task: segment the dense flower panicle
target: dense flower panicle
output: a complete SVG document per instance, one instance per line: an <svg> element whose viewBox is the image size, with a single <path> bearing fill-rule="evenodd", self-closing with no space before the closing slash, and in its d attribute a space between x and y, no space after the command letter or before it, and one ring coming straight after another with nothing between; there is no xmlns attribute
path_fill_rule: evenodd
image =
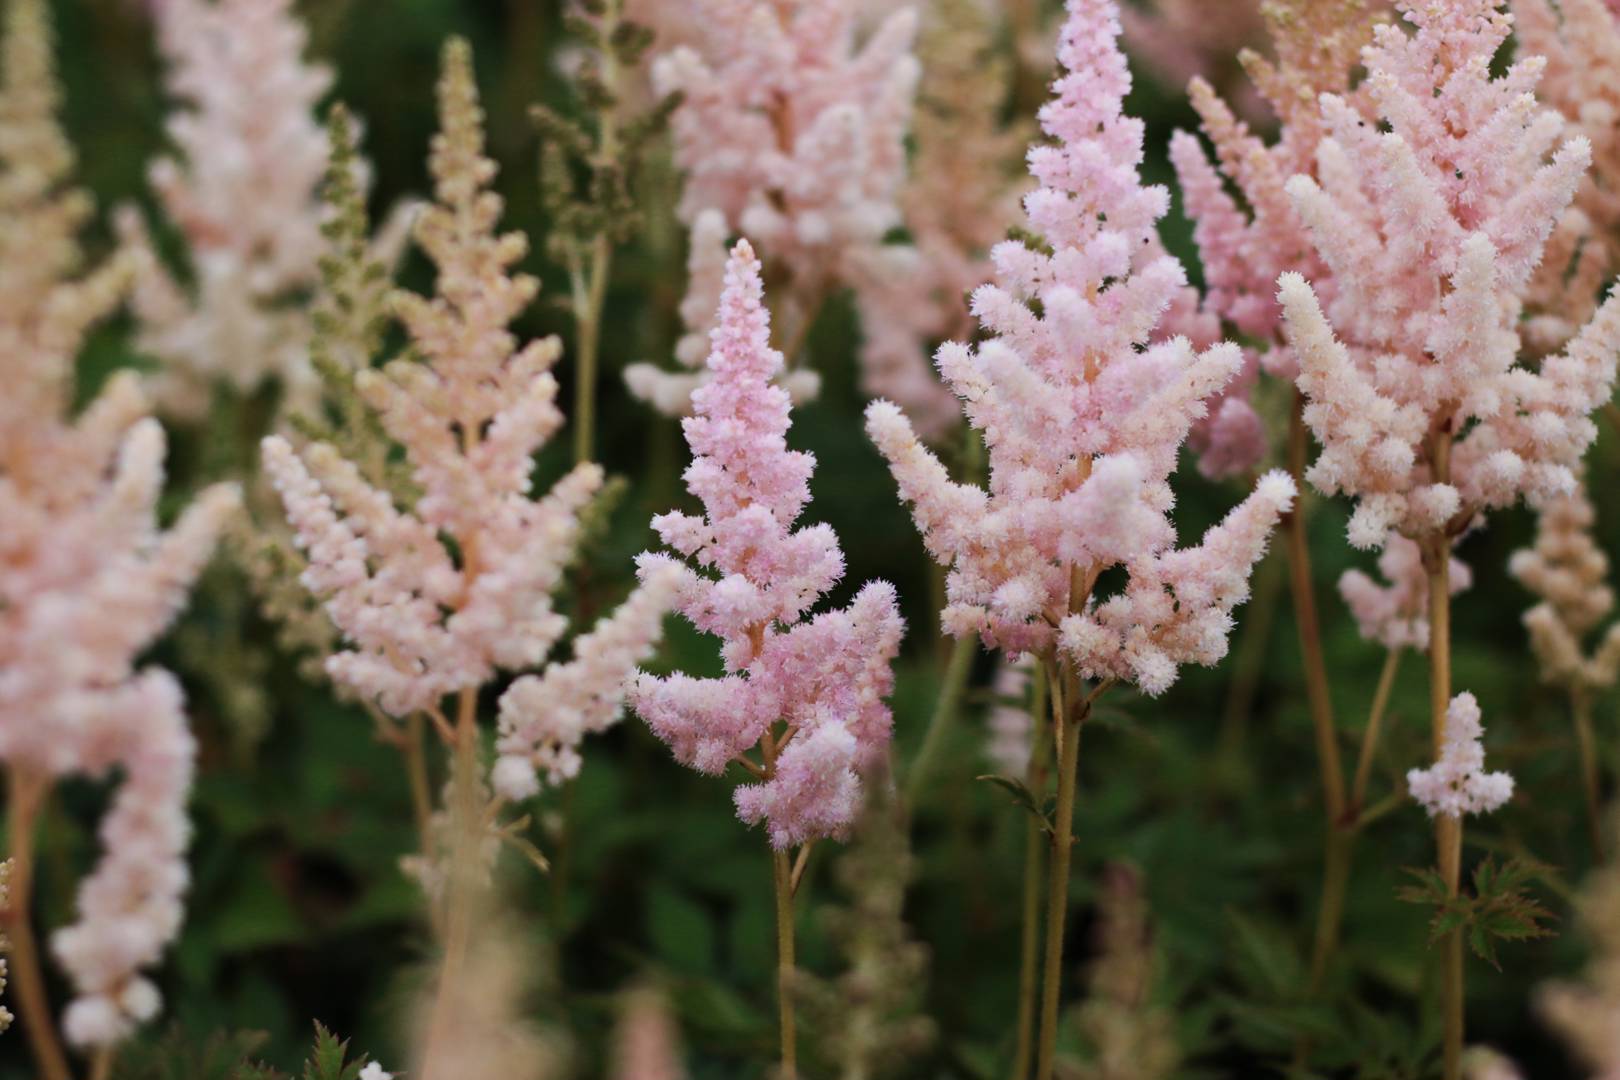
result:
<svg viewBox="0 0 1620 1080"><path fill-rule="evenodd" d="M1590 958L1583 979L1550 983L1537 988L1535 1008L1579 1060L1593 1071L1589 1075L1604 1079L1620 1073L1620 995L1620 870L1612 860L1600 863L1583 884L1575 899L1580 931L1590 946Z"/></svg>
<svg viewBox="0 0 1620 1080"><path fill-rule="evenodd" d="M1390 537L1378 560L1378 569L1388 584L1382 584L1361 570L1345 571L1338 583L1339 591L1356 622L1361 636L1388 649L1411 648L1420 651L1427 651L1430 634L1428 615L1428 580L1419 543L1396 533ZM1472 570L1454 555L1450 559L1448 580L1451 595L1455 596L1472 585Z"/></svg>
<svg viewBox="0 0 1620 1080"><path fill-rule="evenodd" d="M102 1045L121 1039L158 1010L158 993L140 972L155 963L178 930L187 876L184 853L189 827L185 812L195 751L177 682L166 671L135 668L136 659L172 621L238 499L231 487L210 488L165 533L158 524L165 441L131 375L115 376L81 415L70 416L75 360L87 329L118 304L129 268L122 260L83 274L76 234L90 212L89 199L65 185L74 159L54 117L57 101L45 7L37 0L13 0L7 5L0 107L0 367L7 387L0 400L0 643L0 754L14 781L122 773L122 784L100 828L105 855L79 889L76 922L58 933L52 943L78 994L66 1013L65 1032L74 1043Z"/></svg>
<svg viewBox="0 0 1620 1080"><path fill-rule="evenodd" d="M1300 274L1282 275L1279 292L1290 340L1299 358L1306 420L1324 447L1308 475L1318 488L1358 499L1349 530L1352 545L1376 548L1392 530L1415 536L1455 530L1481 511L1510 504L1522 495L1539 502L1571 490L1575 465L1596 434L1588 414L1610 396L1620 338L1620 298L1612 298L1560 354L1547 358L1535 372L1519 364L1522 297L1554 225L1572 197L1590 157L1590 143L1578 135L1559 142L1565 124L1555 113L1540 110L1532 93L1544 63L1538 58L1520 59L1497 79L1489 68L1512 23L1492 0L1398 6L1416 32L1381 25L1366 52L1368 97L1389 130L1381 131L1339 96L1323 95L1321 108L1328 133L1318 148L1318 179L1296 175L1287 190L1333 276L1327 316ZM1448 483L1435 476L1429 437L1440 429L1451 444Z"/></svg>
<svg viewBox="0 0 1620 1080"><path fill-rule="evenodd" d="M439 269L435 296L399 295L394 305L414 344L409 357L356 374L356 386L406 455L420 496L405 510L327 443L296 449L280 436L264 440L264 461L308 564L302 580L322 601L348 646L327 659L332 679L396 718L434 705L446 694L479 687L499 669L522 669L542 662L568 626L552 599L581 537L579 515L603 484L599 466L581 463L541 498L531 497L532 454L563 424L551 368L561 352L555 337L519 345L507 326L536 297L537 280L508 270L527 251L522 235L497 233L502 201L488 189L497 166L484 155L482 121L466 43L449 44L439 91L441 126L429 160L438 200L418 217L415 238ZM656 636L657 584L582 643L573 663L541 676L578 710L550 738L571 739L611 721L625 673ZM520 690L508 711L514 740L534 735L534 754L548 736L534 730ZM511 763L501 770L510 792L530 785Z"/></svg>
<svg viewBox="0 0 1620 1080"><path fill-rule="evenodd" d="M1140 184L1143 124L1120 111L1130 78L1117 44L1117 10L1109 0L1071 0L1059 52L1066 71L1040 115L1043 128L1056 142L1030 150L1030 168L1040 187L1024 199L1029 222L1051 253L1009 240L993 250L998 283L976 290L972 309L992 338L976 348L952 342L939 350L938 366L989 449L990 488L955 484L894 404L876 401L867 411L867 430L885 456L934 558L950 567L943 625L955 637L977 632L988 645L1014 652L1062 650L1086 676L1127 678L1152 694L1167 688L1181 662L1211 663L1223 654L1232 608L1246 598L1248 572L1295 492L1286 475L1272 474L1199 548L1176 551L1169 477L1190 428L1207 413L1205 401L1236 377L1243 362L1239 348L1220 343L1199 354L1184 337L1154 341L1158 319L1186 288L1185 270L1156 245L1155 227L1169 204L1165 189ZM1116 564L1128 569L1128 584L1107 600L1091 595L1099 573Z"/></svg>
<svg viewBox="0 0 1620 1080"><path fill-rule="evenodd" d="M704 505L702 516L673 512L653 519L663 543L696 564L695 569L663 554L645 553L638 562L644 583L675 567L680 573L678 608L697 628L720 638L727 675L714 679L641 675L630 694L633 707L684 764L714 775L765 737L779 720L792 732L761 783L738 788L735 801L745 822L765 821L775 847L843 833L859 810L861 775L881 756L888 744L891 718L885 703L903 627L891 585L869 582L846 609L805 618L817 600L841 578L845 563L835 535L825 524L793 529L808 500L813 456L786 448L790 398L773 380L783 366L782 354L770 348L759 262L746 240L735 247L728 268L708 365L714 377L694 394L695 414L682 423L695 458L685 473L688 488Z"/></svg>
<svg viewBox="0 0 1620 1080"><path fill-rule="evenodd" d="M1545 58L1547 68L1539 90L1543 99L1553 106L1591 143L1592 169L1577 190L1572 207L1559 219L1544 259L1531 282L1526 304L1530 313L1525 332L1529 345L1544 351L1556 350L1590 318L1600 299L1600 286L1620 255L1620 9L1601 0L1558 0L1556 7L1548 0L1512 0L1515 33L1521 53Z"/></svg>
<svg viewBox="0 0 1620 1080"><path fill-rule="evenodd" d="M1029 182L1020 164L1029 133L1001 118L1011 80L1008 64L995 51L998 22L987 0L935 0L925 17L917 48L922 70L912 128L913 157L899 205L911 243L869 248L857 257L855 294L862 327L862 391L894 401L905 410L924 437L933 440L958 427L962 419L954 397L939 380L929 360L933 344L972 332L967 295L991 275L987 254L1017 220L1019 199Z"/></svg>
<svg viewBox="0 0 1620 1080"><path fill-rule="evenodd" d="M304 405L319 390L308 360L308 318L295 301L316 282L321 251L319 186L326 164L326 138L314 118L314 108L331 83L329 71L302 59L307 37L289 0L168 0L155 11L158 43L167 65L168 90L181 107L171 115L166 128L179 156L156 161L149 174L165 213L185 240L193 284L189 289L169 274L156 253L138 211L127 207L119 216L119 230L141 265L133 303L140 326L136 346L163 362L153 386L161 407L175 415L194 419L205 410L216 382L248 393L277 378L291 399Z"/></svg>
<svg viewBox="0 0 1620 1080"><path fill-rule="evenodd" d="M1578 691L1613 686L1620 674L1620 622L1611 625L1589 657L1586 652L1585 639L1612 613L1616 599L1608 582L1609 560L1591 536L1595 515L1583 484L1571 494L1557 498L1541 508L1534 547L1514 553L1508 570L1541 600L1523 616L1544 679Z"/></svg>
<svg viewBox="0 0 1620 1080"><path fill-rule="evenodd" d="M1288 269L1304 273L1320 290L1330 282L1327 267L1318 256L1284 188L1291 175L1316 173L1316 154L1324 132L1316 102L1321 93L1347 94L1362 44L1370 39L1372 23L1366 0L1287 0L1266 7L1266 20L1277 55L1273 61L1248 52L1242 58L1261 94L1284 122L1277 142L1267 145L1204 79L1193 79L1189 97L1215 150L1217 163L1212 163L1195 136L1179 131L1172 137L1170 155L1178 177L1187 215L1192 219L1207 286L1206 305L1216 315L1271 346L1260 358L1269 372L1290 379L1295 371L1294 359L1278 337L1280 311L1274 295L1277 276ZM1242 195L1246 210L1225 190L1227 180Z"/></svg>
<svg viewBox="0 0 1620 1080"><path fill-rule="evenodd" d="M1511 798L1514 788L1513 778L1506 772L1484 772L1481 713L1477 701L1471 693L1464 692L1455 696L1448 707L1440 756L1435 764L1425 769L1408 770L1407 781L1411 796L1433 816L1460 817L1465 814L1483 814L1496 810Z"/></svg>
<svg viewBox="0 0 1620 1080"><path fill-rule="evenodd" d="M898 201L906 172L906 136L919 67L910 51L918 20L910 8L895 11L866 34L858 0L793 0L775 5L733 0L678 0L697 39L658 55L651 70L659 94L680 93L683 101L672 118L676 162L686 175L677 215L691 230L693 273L683 310L687 331L679 357L690 367L700 365L700 337L712 324L717 246L732 228L750 237L769 266L776 312L787 342L798 342L827 294L851 285L858 292L887 286L897 263L916 258L909 248L885 244L886 234L901 221ZM683 372L661 377L656 368L641 364L626 372L632 394L676 416L688 412L686 391L703 380ZM795 373L792 390L798 400L814 395L820 384ZM894 331L879 323L880 335Z"/></svg>

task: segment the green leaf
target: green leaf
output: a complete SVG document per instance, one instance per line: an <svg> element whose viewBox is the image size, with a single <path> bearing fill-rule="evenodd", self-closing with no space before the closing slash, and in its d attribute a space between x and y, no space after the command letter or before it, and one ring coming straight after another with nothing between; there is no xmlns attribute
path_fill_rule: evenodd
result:
<svg viewBox="0 0 1620 1080"><path fill-rule="evenodd" d="M1043 830L1049 835L1054 833L1054 825L1050 811L1042 808L1033 792L1020 780L996 774L987 774L976 777L977 780L991 783L999 787L1009 795L1015 804L1037 819Z"/></svg>

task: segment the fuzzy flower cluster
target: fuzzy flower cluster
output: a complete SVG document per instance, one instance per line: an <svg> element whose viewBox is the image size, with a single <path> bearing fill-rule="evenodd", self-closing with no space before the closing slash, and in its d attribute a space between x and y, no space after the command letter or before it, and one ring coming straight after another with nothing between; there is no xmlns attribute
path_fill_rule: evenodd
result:
<svg viewBox="0 0 1620 1080"><path fill-rule="evenodd" d="M1348 94L1362 45L1370 40L1372 23L1364 0L1280 0L1267 8L1266 19L1277 56L1271 61L1247 52L1242 57L1255 86L1283 123L1277 143L1265 144L1204 78L1193 78L1188 95L1217 154L1213 164L1195 135L1178 130L1171 139L1170 153L1205 273L1208 310L1269 347L1259 359L1271 374L1292 379L1298 366L1280 336L1281 312L1275 298L1276 278L1285 271L1300 271L1321 290L1331 281L1329 268L1316 254L1303 223L1284 186L1296 174L1315 175L1323 128L1316 102L1322 93ZM1228 182L1241 196L1246 209L1227 191Z"/></svg>
<svg viewBox="0 0 1620 1080"><path fill-rule="evenodd" d="M684 765L715 775L759 743L766 753L763 779L737 789L734 801L744 822L765 822L773 845L782 848L845 832L861 808L862 775L883 756L889 741L892 718L885 702L903 629L892 586L879 581L865 585L847 608L807 617L812 605L841 579L845 565L836 535L826 524L793 529L808 500L814 457L785 447L790 413L788 393L771 382L783 366L782 354L769 347L769 313L764 306L760 264L746 240L735 247L729 263L708 365L714 377L694 394L694 414L682 424L695 458L685 473L688 488L704 505L702 516L673 512L653 519L663 543L696 563L695 569L664 554L646 553L638 561L643 582L676 568L680 575L678 608L698 629L721 638L726 673L718 678L640 676L630 696L634 708Z"/></svg>
<svg viewBox="0 0 1620 1080"><path fill-rule="evenodd" d="M867 411L867 430L884 454L933 556L949 567L944 629L954 636L978 633L991 648L1066 656L1085 677L1126 679L1155 695L1170 686L1183 662L1214 663L1225 654L1232 609L1247 597L1249 572L1296 491L1286 475L1274 472L1196 548L1176 549L1169 478L1190 429L1242 366L1241 350L1225 343L1198 353L1184 337L1153 341L1158 318L1187 285L1184 268L1155 245L1155 226L1168 207L1168 193L1140 182L1143 125L1121 111L1131 80L1118 44L1117 7L1109 0L1070 0L1059 53L1065 72L1039 119L1054 142L1030 150L1030 168L1040 186L1024 199L1030 227L1045 239L1044 250L1011 240L993 249L997 282L975 291L972 310L992 337L976 348L952 342L939 350L938 365L990 452L990 488L955 483L894 404L876 401ZM1127 584L1113 597L1094 596L1098 576L1113 565L1126 568Z"/></svg>
<svg viewBox="0 0 1620 1080"><path fill-rule="evenodd" d="M1430 633L1428 619L1428 576L1423 565L1420 544L1396 533L1392 535L1378 559L1378 569L1387 584L1383 584L1359 569L1344 572L1338 583L1340 593L1356 622L1361 636L1390 650L1405 648L1427 651ZM1450 560L1448 581L1451 595L1455 596L1472 585L1472 572L1466 564L1453 556Z"/></svg>
<svg viewBox="0 0 1620 1080"><path fill-rule="evenodd" d="M1580 329L1596 309L1602 284L1620 258L1620 10L1603 0L1558 0L1556 7L1547 0L1512 0L1515 33L1522 53L1544 57L1547 65L1540 93L1591 143L1592 169L1577 190L1572 206L1562 214L1528 292L1527 344L1543 351L1555 350Z"/></svg>
<svg viewBox="0 0 1620 1080"><path fill-rule="evenodd" d="M1483 730L1479 705L1472 693L1464 692L1455 696L1448 707L1440 755L1435 764L1425 769L1414 768L1408 771L1407 782L1411 796L1433 816L1460 817L1465 814L1483 814L1496 810L1512 797L1514 780L1507 772L1484 772L1485 753L1482 743Z"/></svg>
<svg viewBox="0 0 1620 1080"><path fill-rule="evenodd" d="M117 220L122 237L140 263L133 305L139 324L137 346L163 363L153 385L159 404L170 414L193 420L205 411L216 383L250 394L268 380L279 380L291 400L306 404L319 390L308 360L308 318L294 302L316 282L321 251L319 185L326 165L326 141L313 110L332 82L328 70L303 61L306 34L289 0L167 0L153 12L170 93L181 106L168 118L167 133L179 156L154 162L149 177L165 213L185 241L193 285L183 285L166 270L135 207L124 208Z"/></svg>
<svg viewBox="0 0 1620 1080"><path fill-rule="evenodd" d="M140 972L158 962L182 923L189 824L185 811L195 754L178 683L167 671L135 667L136 659L172 621L238 500L234 490L220 486L203 493L167 532L157 522L163 480L164 436L131 377L116 377L80 415L70 416L74 362L88 328L116 306L128 276L121 262L82 277L76 234L91 208L81 193L64 187L74 159L54 120L57 101L45 12L40 0L16 0L8 5L0 96L0 368L6 388L0 402L0 654L0 754L13 784L46 783L71 775L123 778L99 830L105 854L78 893L75 922L55 934L52 948L77 990L64 1018L65 1034L76 1045L106 1045L124 1038L159 1009L159 992Z"/></svg>
<svg viewBox="0 0 1620 1080"><path fill-rule="evenodd" d="M563 424L552 367L561 352L555 337L519 345L507 326L534 300L539 283L509 270L527 252L523 236L496 232L503 202L488 189L497 167L484 153L482 119L465 41L448 45L439 93L441 127L429 160L438 200L419 217L415 238L439 269L435 296L400 295L394 303L413 344L410 357L357 373L355 386L405 453L420 495L408 509L366 480L357 466L324 442L297 449L280 436L265 439L263 457L308 564L302 582L321 599L348 646L326 660L331 678L394 717L435 707L446 694L478 688L500 669L522 669L542 662L568 626L552 599L581 536L579 516L601 486L603 473L594 463L577 466L540 499L531 496L533 453ZM653 580L616 615L578 643L575 660L539 676L557 711L541 717L534 685L521 679L502 706L501 782L512 797L535 789L535 764L566 774L564 759L583 733L612 722L623 682L657 637L667 586Z"/></svg>
<svg viewBox="0 0 1620 1080"><path fill-rule="evenodd" d="M1591 536L1595 515L1583 485L1571 494L1554 500L1541 509L1534 547L1516 552L1508 564L1511 574L1541 599L1523 617L1544 679L1578 691L1612 687L1620 673L1620 623L1611 625L1592 654L1586 655L1584 641L1614 610L1615 597L1608 583L1609 561Z"/></svg>
<svg viewBox="0 0 1620 1080"><path fill-rule="evenodd" d="M672 119L676 161L686 176L678 214L691 230L693 259L717 260L715 241L734 228L751 238L770 267L777 317L788 343L798 340L828 293L843 285L859 287L895 255L881 252L886 234L901 221L897 202L906 172L905 138L920 68L910 51L918 20L910 8L895 12L868 35L861 35L861 5L854 0L794 0L766 5L739 0L682 0L699 40L664 53L653 62L652 79L659 94L680 93L683 100ZM701 338L712 326L715 275L694 274L683 313L690 334L678 357L690 371L668 375L643 365L628 373L631 392L661 408L678 404L680 414L703 357Z"/></svg>
<svg viewBox="0 0 1620 1080"><path fill-rule="evenodd" d="M1558 217L1569 204L1590 159L1590 143L1578 135L1562 141L1563 119L1538 107L1533 92L1544 62L1525 57L1494 78L1490 66L1512 25L1494 0L1423 3L1397 5L1415 31L1382 24L1364 55L1369 72L1365 89L1386 131L1338 95L1323 95L1317 178L1295 176L1286 189L1333 278L1326 314L1306 279L1291 271L1280 278L1279 297L1301 369L1298 384L1308 400L1304 417L1324 448L1307 476L1320 490L1356 497L1348 538L1356 547L1379 547L1392 530L1415 536L1453 534L1480 512L1527 497L1540 502L1572 490L1575 467L1596 433L1588 414L1610 397L1620 345L1620 299L1612 297L1568 346L1533 370L1519 363L1521 299Z"/></svg>

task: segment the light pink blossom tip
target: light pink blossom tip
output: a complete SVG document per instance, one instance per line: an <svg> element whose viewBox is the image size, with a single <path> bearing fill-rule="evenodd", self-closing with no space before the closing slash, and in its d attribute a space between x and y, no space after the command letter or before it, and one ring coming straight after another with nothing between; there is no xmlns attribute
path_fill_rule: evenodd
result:
<svg viewBox="0 0 1620 1080"><path fill-rule="evenodd" d="M1406 776L1412 797L1432 816L1460 817L1465 814L1484 814L1498 809L1511 798L1514 788L1513 778L1506 772L1484 772L1485 752L1481 741L1483 734L1480 708L1472 693L1463 692L1453 698L1447 711L1441 754L1437 763L1425 769L1411 769Z"/></svg>

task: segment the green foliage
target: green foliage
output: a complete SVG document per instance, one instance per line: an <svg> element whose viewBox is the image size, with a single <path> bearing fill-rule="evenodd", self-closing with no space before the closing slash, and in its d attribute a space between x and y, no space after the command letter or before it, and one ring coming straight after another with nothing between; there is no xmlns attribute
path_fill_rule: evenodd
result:
<svg viewBox="0 0 1620 1080"><path fill-rule="evenodd" d="M1443 877L1433 868L1407 870L1417 881L1400 889L1400 899L1435 909L1428 928L1431 945L1456 932L1463 932L1473 953L1501 971L1496 949L1497 941L1518 942L1551 936L1552 931L1543 924L1555 916L1529 893L1529 884L1545 869L1521 859L1510 859L1498 867L1494 857L1488 857L1475 868L1472 876L1473 894L1462 892L1451 896Z"/></svg>

